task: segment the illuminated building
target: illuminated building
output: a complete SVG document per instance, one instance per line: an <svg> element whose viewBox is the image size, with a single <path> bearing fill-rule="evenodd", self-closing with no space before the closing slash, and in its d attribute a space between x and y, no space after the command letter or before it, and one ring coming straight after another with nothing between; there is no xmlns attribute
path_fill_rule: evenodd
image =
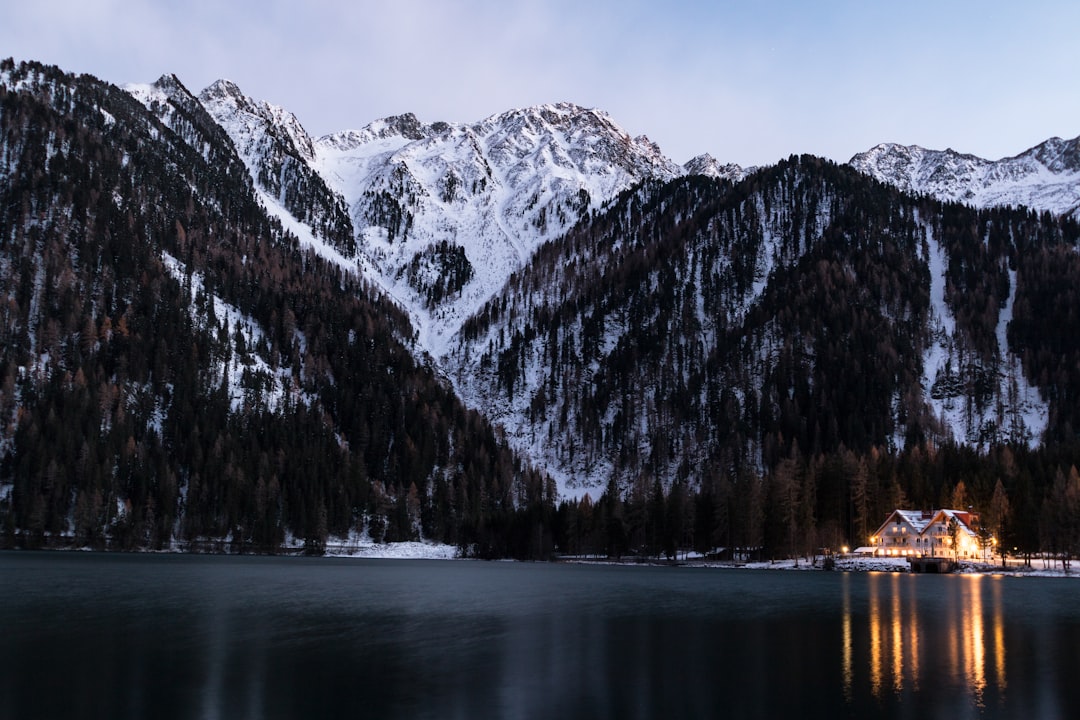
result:
<svg viewBox="0 0 1080 720"><path fill-rule="evenodd" d="M981 557L977 529L978 515L967 511L945 509L926 511L896 509L892 512L887 519L870 538L869 545L875 556L954 557L958 559L973 559Z"/></svg>

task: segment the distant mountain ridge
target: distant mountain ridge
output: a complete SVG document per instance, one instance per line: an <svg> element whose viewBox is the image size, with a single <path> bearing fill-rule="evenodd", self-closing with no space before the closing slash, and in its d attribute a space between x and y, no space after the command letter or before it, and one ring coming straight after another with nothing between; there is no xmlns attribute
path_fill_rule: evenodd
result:
<svg viewBox="0 0 1080 720"><path fill-rule="evenodd" d="M1056 137L1015 156L993 161L951 150L931 151L915 145L882 144L855 156L848 162L851 166L879 180L916 194L927 194L942 200L965 203L979 208L1002 206L1024 206L1040 211L1080 218L1080 137L1065 141Z"/></svg>

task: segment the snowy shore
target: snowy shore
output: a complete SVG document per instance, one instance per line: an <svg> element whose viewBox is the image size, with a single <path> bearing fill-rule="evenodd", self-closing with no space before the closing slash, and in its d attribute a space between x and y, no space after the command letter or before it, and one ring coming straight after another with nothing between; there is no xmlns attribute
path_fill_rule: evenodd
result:
<svg viewBox="0 0 1080 720"><path fill-rule="evenodd" d="M610 558L590 557L561 557L560 561L590 564L672 566L695 567L713 569L737 569L791 571L823 571L822 558L818 557L816 563L800 558L797 563L792 559L757 562L725 562L706 560L699 556L691 555L676 561L635 559L614 560ZM1015 560L1009 560L1008 565L1003 567L999 562L982 562L962 561L956 574L973 574L1020 577L1059 577L1080 578L1080 566L1065 572L1059 563L1052 566L1045 565L1042 559L1033 559L1030 568ZM853 556L836 558L834 572L864 572L909 573L909 564L906 558L884 558Z"/></svg>
<svg viewBox="0 0 1080 720"><path fill-rule="evenodd" d="M327 557L347 557L385 559L455 559L461 557L458 547L451 545L413 541L411 542L381 543L366 542L354 545L342 545L336 546L328 545L324 554Z"/></svg>
<svg viewBox="0 0 1080 720"><path fill-rule="evenodd" d="M373 543L365 533L344 538L331 538L327 545L325 555L329 557L351 557L377 559L461 559L461 551L456 546L427 542ZM720 562L708 560L699 555L691 554L676 561L632 559L615 560L608 558L562 556L558 561L604 564L635 565L672 565L718 569L784 570L791 571L822 571L824 558L818 557L814 563L805 558L758 562ZM1030 568L1018 560L1009 559L1006 566L1002 566L999 560L988 562L961 561L958 573L1021 577L1080 577L1080 565L1066 573L1059 563L1048 565L1041 559L1033 559ZM836 557L834 570L838 572L910 572L907 558L877 557L846 555Z"/></svg>
<svg viewBox="0 0 1080 720"><path fill-rule="evenodd" d="M461 549L453 545L422 541L374 543L367 534L354 533L345 537L330 537L321 556L334 558L444 560L463 559ZM755 562L709 560L698 554L692 553L673 560L659 558L627 557L616 559L596 555L582 556L557 556L557 562L637 566L676 566L715 569L735 569L801 571L822 571L824 558L818 557L813 563L805 558ZM1066 572L1059 563L1033 557L1029 567L1019 560L1009 559L1004 567L999 560L985 562L961 561L957 574L973 574L1020 577L1080 578L1080 563ZM902 573L910 572L907 558L875 557L848 555L835 558L835 572L867 572ZM180 553L233 554L227 541L203 539L184 545L175 542L160 553ZM304 542L290 535L279 552L288 555L305 554ZM49 549L64 551L89 551L90 547L54 546Z"/></svg>
<svg viewBox="0 0 1080 720"><path fill-rule="evenodd" d="M1060 563L1053 566L1044 566L1042 559L1033 559L1030 567L1024 566L1021 562L1012 560L1004 567L998 562L982 562L962 561L957 574L977 574L1022 577L1080 577L1080 569L1073 568L1067 573L1061 567ZM834 571L843 572L909 572L909 564L906 558L848 557L836 558ZM729 563L699 562L691 560L686 564L717 568L727 568L738 567L752 569L785 570L822 570L822 563L820 557L815 565L803 558L798 561L786 560L771 562Z"/></svg>

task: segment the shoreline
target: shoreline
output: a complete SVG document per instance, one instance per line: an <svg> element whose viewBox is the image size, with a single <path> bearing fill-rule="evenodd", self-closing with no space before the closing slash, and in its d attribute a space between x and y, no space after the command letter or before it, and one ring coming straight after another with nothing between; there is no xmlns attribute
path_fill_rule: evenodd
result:
<svg viewBox="0 0 1080 720"><path fill-rule="evenodd" d="M95 552L129 554L204 555L269 557L308 557L411 560L472 560L477 559L462 555L459 547L420 541L389 543L354 542L328 543L322 553L307 553L302 545L285 546L274 552L261 552L247 549L230 553L227 543L196 541L184 547L174 546L160 549L115 549L53 545L47 544L34 548L13 546L3 549L16 552ZM724 570L757 570L778 571L911 573L907 558L846 556L836 558L832 570L825 570L821 555L810 562L805 558L768 561L720 561L691 556L679 559L628 557L618 559L598 556L557 556L549 560L521 561L649 567L685 567ZM1047 568L1042 558L1034 558L1030 567L1017 560L1010 561L1004 566L994 562L960 561L958 570L945 574L1056 578L1080 578L1080 567L1067 571L1061 568L1060 561Z"/></svg>
<svg viewBox="0 0 1080 720"><path fill-rule="evenodd" d="M824 570L820 556L815 564L801 557L797 565L794 559L754 562L705 560L701 558L692 558L681 560L651 559L618 560L609 558L589 558L576 556L559 558L556 562L637 566L686 567L725 570L751 570L799 572L867 572L912 574L907 558L874 558L852 557L837 558L833 570ZM1080 578L1080 569L1071 569L1067 572L1060 567L1060 563L1053 567L1037 567L1042 564L1042 559L1035 559L1030 567L1019 561L1006 565L988 562L961 561L958 570L943 575L980 575L1010 577Z"/></svg>

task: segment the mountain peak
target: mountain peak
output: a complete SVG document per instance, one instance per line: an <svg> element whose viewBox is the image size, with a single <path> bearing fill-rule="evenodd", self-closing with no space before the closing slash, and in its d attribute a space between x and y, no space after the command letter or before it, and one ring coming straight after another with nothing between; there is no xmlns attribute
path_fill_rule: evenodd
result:
<svg viewBox="0 0 1080 720"><path fill-rule="evenodd" d="M189 96L193 96L176 75L172 73L164 73L158 80L153 83L153 86L161 90L170 96L177 92L181 92Z"/></svg>
<svg viewBox="0 0 1080 720"><path fill-rule="evenodd" d="M251 145L262 141L257 139L266 133L279 139L285 147L289 146L306 161L314 159L314 148L310 137L294 114L280 107L264 101L257 101L245 95L235 83L226 79L219 79L203 90L198 97L201 102L234 139L249 165L254 161Z"/></svg>
<svg viewBox="0 0 1080 720"><path fill-rule="evenodd" d="M186 107L198 104L198 100L183 84L174 73L164 73L153 84L137 83L126 84L123 89L142 103L149 109L152 109L154 104L167 105L170 101Z"/></svg>
<svg viewBox="0 0 1080 720"><path fill-rule="evenodd" d="M226 79L218 79L204 89L200 94L200 98L204 100L223 99L228 97L237 98L243 98L245 97L237 84L230 80Z"/></svg>
<svg viewBox="0 0 1080 720"><path fill-rule="evenodd" d="M559 102L552 104L543 104L514 109L495 114L477 123L473 127L482 134L492 129L501 128L510 132L532 135L542 135L546 133L557 132L569 137L597 131L607 134L614 134L629 142L631 138L605 111L581 106L570 102Z"/></svg>
<svg viewBox="0 0 1080 720"><path fill-rule="evenodd" d="M745 169L734 163L721 164L710 154L707 153L694 157L683 165L686 175L700 175L737 182L754 170L754 168Z"/></svg>
<svg viewBox="0 0 1080 720"><path fill-rule="evenodd" d="M376 122L381 124L383 132L394 133L411 140L417 140L422 139L430 133L430 126L426 126L421 123L415 114L411 112L389 117Z"/></svg>
<svg viewBox="0 0 1080 720"><path fill-rule="evenodd" d="M547 103L511 109L494 115L487 119L492 120L502 120L513 117L536 117L553 124L558 124L577 117L588 116L610 118L605 111L585 107L572 102L562 101L554 103Z"/></svg>
<svg viewBox="0 0 1080 720"><path fill-rule="evenodd" d="M644 179L669 180L685 173L645 137L633 138L603 111L566 102L512 109L473 123L423 123L410 113L384 118L359 129L318 139L316 166L347 200L368 264L380 274L380 284L414 310L421 344L434 356L442 355L461 323L507 281L545 240L558 236L593 210ZM459 266L468 270L451 290L434 292L425 278Z"/></svg>
<svg viewBox="0 0 1080 720"><path fill-rule="evenodd" d="M1058 137L1052 137L1029 151L1033 157L1053 173L1064 173L1069 172L1080 173L1080 137L1069 140L1064 140Z"/></svg>

